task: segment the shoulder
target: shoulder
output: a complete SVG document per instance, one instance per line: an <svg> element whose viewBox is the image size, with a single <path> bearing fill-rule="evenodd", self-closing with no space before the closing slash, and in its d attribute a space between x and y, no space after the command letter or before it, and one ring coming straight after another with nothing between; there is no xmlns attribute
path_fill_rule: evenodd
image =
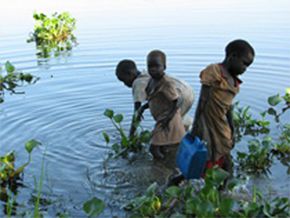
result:
<svg viewBox="0 0 290 218"><path fill-rule="evenodd" d="M141 74L135 79L132 85L132 91L133 97L135 102L144 102L146 98L146 92L145 90L147 86L150 79L150 75L146 74Z"/></svg>
<svg viewBox="0 0 290 218"><path fill-rule="evenodd" d="M211 85L212 84L207 84L216 81L221 81L222 79L221 69L219 64L209 64L205 69L201 71L200 76L200 78L202 83L207 85Z"/></svg>
<svg viewBox="0 0 290 218"><path fill-rule="evenodd" d="M183 93L184 92L193 92L193 88L185 81L181 79L175 77L169 76L169 77L173 82L175 86L178 90L179 91Z"/></svg>
<svg viewBox="0 0 290 218"><path fill-rule="evenodd" d="M165 75L164 75L162 79L162 81L159 81L163 84L161 85L168 86L175 86L175 82L173 78L171 76Z"/></svg>
<svg viewBox="0 0 290 218"><path fill-rule="evenodd" d="M138 86L144 87L142 86L147 86L148 83L150 78L150 75L146 74L142 74L138 76L134 81L132 85L133 90L134 89L140 87Z"/></svg>

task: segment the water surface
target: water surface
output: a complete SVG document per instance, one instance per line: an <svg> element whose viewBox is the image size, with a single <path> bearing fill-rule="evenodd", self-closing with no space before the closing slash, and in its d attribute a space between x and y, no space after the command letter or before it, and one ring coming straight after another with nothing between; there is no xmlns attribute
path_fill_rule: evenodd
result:
<svg viewBox="0 0 290 218"><path fill-rule="evenodd" d="M162 49L168 56L167 73L185 80L191 85L198 97L200 85L198 76L200 71L208 64L223 61L225 44L234 39L241 38L248 40L256 50L255 62L242 77L243 83L239 94L236 99L243 105L250 105L255 116L267 106L266 97L278 93L283 93L290 84L289 70L290 66L290 4L287 0L265 1L236 1L224 0L220 1L208 0L204 1L176 0L130 0L116 1L112 0L86 1L41 1L31 0L23 1L10 0L1 3L0 46L0 63L10 60L16 67L24 72L33 74L42 78L34 85L24 87L25 95L6 95L4 103L0 105L0 156L11 150L16 150L18 165L28 158L24 150L24 143L33 138L42 142L43 146L33 152L33 160L30 166L26 169L24 178L25 188L20 189L19 198L26 202L34 188L33 177L39 178L42 158L45 151L45 185L44 190L47 195L64 200L59 204L66 208L73 217L84 217L81 207L83 202L93 196L104 199L108 205L103 217L111 217L116 214L124 215L119 207L125 202L153 181L164 182L169 173L160 166L155 166L148 157L130 164L124 160L110 162L106 173L103 162L108 150L101 136L102 130L116 135L114 128L103 115L104 109L109 108L125 115L124 128L128 131L132 109L131 91L116 79L114 73L116 64L122 59L127 58L134 59L141 70L145 69L146 54L153 49ZM57 11L69 11L77 20L76 34L79 44L69 56L50 59L46 62L38 62L34 44L27 44L26 40L34 22L32 16L34 11L49 13ZM285 168L275 164L272 176L259 182L276 193L290 196L290 185ZM148 111L145 115L144 126L151 129L153 124ZM289 112L283 116L284 122L290 122ZM236 149L245 149L245 145L241 143ZM196 102L190 112L194 113Z"/></svg>

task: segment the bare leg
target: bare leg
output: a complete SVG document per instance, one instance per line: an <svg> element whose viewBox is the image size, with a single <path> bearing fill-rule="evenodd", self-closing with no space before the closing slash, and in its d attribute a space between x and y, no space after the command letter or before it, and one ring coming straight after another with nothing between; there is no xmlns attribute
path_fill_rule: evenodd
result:
<svg viewBox="0 0 290 218"><path fill-rule="evenodd" d="M164 154L162 152L160 147L162 146L151 145L150 148L150 153L153 155L154 159L159 160L165 159L164 158Z"/></svg>

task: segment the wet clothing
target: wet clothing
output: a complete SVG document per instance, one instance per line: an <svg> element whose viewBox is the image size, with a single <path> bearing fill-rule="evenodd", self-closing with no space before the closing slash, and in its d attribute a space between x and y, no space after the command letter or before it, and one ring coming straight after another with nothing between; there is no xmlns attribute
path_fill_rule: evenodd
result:
<svg viewBox="0 0 290 218"><path fill-rule="evenodd" d="M168 124L168 128L163 128L161 125L161 121L168 116L168 115L174 106L175 108L174 101L180 97L175 87L175 83L165 74L159 81L151 83L152 79L151 78L146 89L147 98L151 114L156 122L156 124L152 133L152 140L151 144L159 146L163 146L167 145L178 144L181 140L185 133L185 130L182 121L180 110L178 109L171 119Z"/></svg>
<svg viewBox="0 0 290 218"><path fill-rule="evenodd" d="M164 165L165 167L174 171L176 171L176 166L177 168L176 161L176 155L178 150L179 144L175 144L171 145L163 146L151 145L150 151L154 158L154 161L158 162ZM159 155L156 156L155 153L156 151L151 150L154 146L155 149L158 149L161 154L163 156L161 159Z"/></svg>
<svg viewBox="0 0 290 218"><path fill-rule="evenodd" d="M194 128L194 133L206 142L208 148L209 154L209 161L216 162L220 162L221 158L229 155L233 145L232 132L226 115L231 109L232 102L234 97L239 91L239 83L242 83L238 78L234 78L235 84L234 86L229 83L225 72L221 64L213 64L205 68L200 74L201 84L209 87L209 94L208 98L205 103L204 107L200 114L196 114L196 119L193 124Z"/></svg>

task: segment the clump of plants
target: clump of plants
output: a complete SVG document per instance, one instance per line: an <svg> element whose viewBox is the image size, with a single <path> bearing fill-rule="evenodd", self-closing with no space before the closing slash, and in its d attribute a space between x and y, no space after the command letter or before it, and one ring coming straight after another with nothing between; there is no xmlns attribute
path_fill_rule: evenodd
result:
<svg viewBox="0 0 290 218"><path fill-rule="evenodd" d="M150 140L151 136L151 132L147 130L144 130L139 124L137 127L135 134L132 136L127 136L122 126L123 116L122 114L115 114L113 110L109 109L106 109L104 113L105 116L109 118L113 125L115 127L119 134L120 139L116 142L112 144L112 148L115 157L121 156L125 158L128 157L129 152L137 153L143 151L144 151L146 144L148 144ZM107 144L109 144L111 140L111 139L107 132L103 132L103 136Z"/></svg>
<svg viewBox="0 0 290 218"><path fill-rule="evenodd" d="M282 164L288 168L287 171L288 174L290 174L290 124L286 124L283 128L282 134L281 134L279 139L277 143L275 144L271 150L271 153L276 156L276 157Z"/></svg>
<svg viewBox="0 0 290 218"><path fill-rule="evenodd" d="M4 201L5 203L5 213L9 216L7 217L11 217L11 215L15 215L15 208L17 204L16 202L17 190L19 184L19 180L21 179L20 175L23 173L24 169L28 166L31 161L31 154L35 147L39 146L41 143L35 140L31 140L25 143L25 149L28 154L28 161L16 169L15 164L15 159L16 159L14 151L8 153L3 156L0 156L0 188L1 186L0 195L0 200Z"/></svg>
<svg viewBox="0 0 290 218"><path fill-rule="evenodd" d="M33 139L28 141L25 145L25 149L29 156L28 157L28 161L19 167L15 169L15 152L13 151L8 153L3 156L0 156L0 185L3 187L8 184L9 186L10 182L12 182L19 178L20 175L29 164L31 161L31 154L34 148L40 145L41 143Z"/></svg>
<svg viewBox="0 0 290 218"><path fill-rule="evenodd" d="M76 21L68 12L58 13L57 12L49 16L43 13L34 13L33 16L36 22L34 27L34 31L32 32L26 42L35 42L37 47L38 51L37 55L42 58L50 57L51 53L58 57L62 52L70 51L73 47L77 45L77 40L73 33L76 27Z"/></svg>
<svg viewBox="0 0 290 218"><path fill-rule="evenodd" d="M262 197L262 195L254 188L251 199L246 199L238 198L231 195L242 181L232 180L225 187L225 180L228 179L228 173L219 168L212 168L214 169L207 170L205 178L198 181L189 181L180 186L173 186L169 187L162 192L155 182L148 188L144 194L131 200L124 208L132 212L131 216L132 218L143 217L178 217L182 218L191 217L247 217L288 217L289 215L290 203L288 198L277 198L270 200Z"/></svg>
<svg viewBox="0 0 290 218"><path fill-rule="evenodd" d="M272 138L268 136L268 137L263 138L263 140L255 139L249 141L248 152L237 152L238 169L249 174L270 174L270 167L272 166L273 160L273 153L270 152L273 146L272 142Z"/></svg>
<svg viewBox="0 0 290 218"><path fill-rule="evenodd" d="M284 165L288 168L288 173L290 173L290 135L289 124L285 125L281 124L281 117L290 107L290 89L287 89L284 97L277 94L269 97L268 100L269 108L260 114L263 119L254 119L249 112L249 107L240 108L236 103L236 109L234 112L234 118L236 129L236 141L240 141L241 138L246 135L254 137L248 142L249 147L247 152L237 152L238 169L249 174L269 174L273 162L275 157ZM276 130L280 131L278 137L272 138L271 136L270 121L266 119L267 115L273 118L277 125ZM261 140L261 135L263 135L263 139Z"/></svg>
<svg viewBox="0 0 290 218"><path fill-rule="evenodd" d="M1 65L0 68L0 103L4 103L4 96L5 92L9 92L12 94L21 94L25 93L23 92L16 91L16 88L24 85L25 84L31 84L36 82L39 78L32 75L28 73L23 73L17 70L13 64L11 62L7 61L2 69Z"/></svg>

